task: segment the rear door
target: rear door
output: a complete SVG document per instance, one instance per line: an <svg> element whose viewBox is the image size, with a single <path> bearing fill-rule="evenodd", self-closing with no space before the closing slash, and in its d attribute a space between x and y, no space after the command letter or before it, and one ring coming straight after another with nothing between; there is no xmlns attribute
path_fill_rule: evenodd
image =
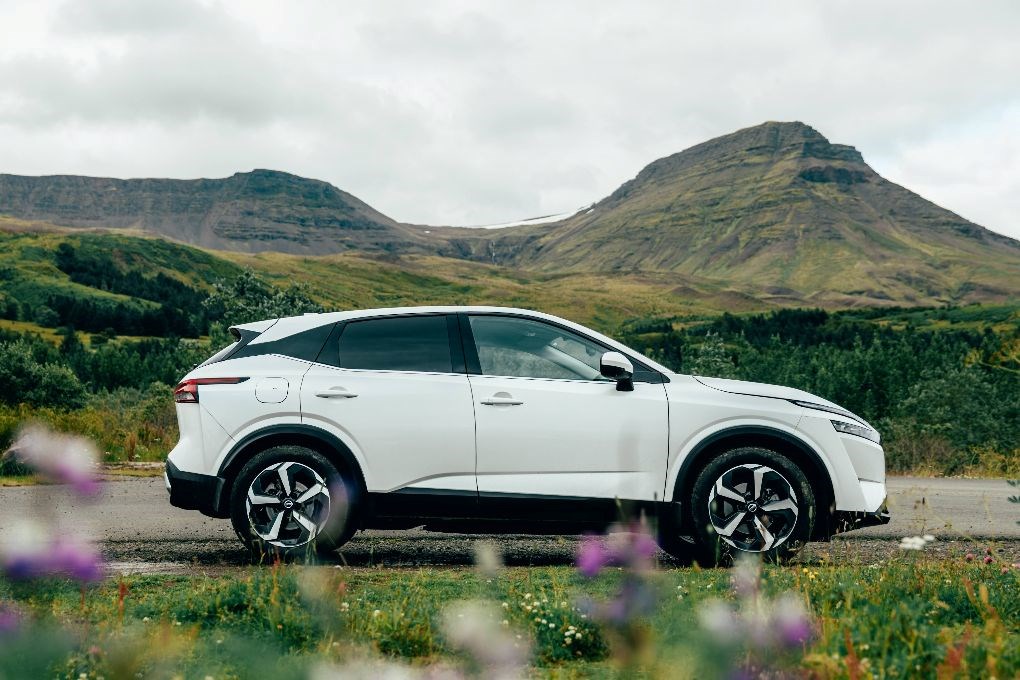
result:
<svg viewBox="0 0 1020 680"><path fill-rule="evenodd" d="M302 421L329 430L349 444L361 461L369 492L436 490L474 497L476 493L474 419L471 390L465 370L455 315L434 314L381 317L347 322L304 376L301 391Z"/></svg>

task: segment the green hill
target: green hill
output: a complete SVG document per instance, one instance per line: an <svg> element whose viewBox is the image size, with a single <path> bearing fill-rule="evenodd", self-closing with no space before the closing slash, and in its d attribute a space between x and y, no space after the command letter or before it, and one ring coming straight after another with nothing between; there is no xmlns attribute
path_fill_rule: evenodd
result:
<svg viewBox="0 0 1020 680"><path fill-rule="evenodd" d="M273 285L307 284L312 297L329 309L432 304L487 304L532 307L609 329L629 319L711 313L715 310L751 311L763 307L748 291L673 273L565 274L519 271L511 268L427 255L390 255L344 254L314 257L276 253L248 254L205 250L152 237L90 230L72 230L0 219L0 316L9 321L49 328L68 325L90 333L110 329L120 335L175 335L191 337L201 334L207 322L201 303L216 282L232 279L248 266Z"/></svg>

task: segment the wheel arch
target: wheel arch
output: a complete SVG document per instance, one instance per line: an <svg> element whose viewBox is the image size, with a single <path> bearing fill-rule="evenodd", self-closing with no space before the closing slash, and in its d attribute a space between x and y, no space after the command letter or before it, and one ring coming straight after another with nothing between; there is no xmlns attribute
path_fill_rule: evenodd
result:
<svg viewBox="0 0 1020 680"><path fill-rule="evenodd" d="M354 454L344 442L329 432L315 426L299 424L269 426L249 434L236 443L222 460L217 476L225 480L218 501L218 513L229 513L229 502L237 476L247 461L259 453L277 446L303 446L321 454L353 480L357 488L351 490L357 498L364 498L367 488L363 471Z"/></svg>
<svg viewBox="0 0 1020 680"><path fill-rule="evenodd" d="M826 538L831 532L830 519L834 510L835 492L831 476L820 454L804 441L791 433L765 426L744 425L729 428L710 434L698 443L685 458L679 469L673 491L673 503L680 502L683 521L688 523L692 517L684 502L692 496L694 483L698 473L713 456L739 447L753 447L766 448L786 456L802 470L815 491L818 514L815 523L813 538Z"/></svg>

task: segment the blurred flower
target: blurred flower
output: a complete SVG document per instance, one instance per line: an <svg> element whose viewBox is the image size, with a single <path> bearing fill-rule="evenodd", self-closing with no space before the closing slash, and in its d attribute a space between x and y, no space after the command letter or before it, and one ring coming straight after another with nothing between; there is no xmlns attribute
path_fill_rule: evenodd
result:
<svg viewBox="0 0 1020 680"><path fill-rule="evenodd" d="M0 602L0 637L17 631L21 626L25 618L23 613L14 602Z"/></svg>
<svg viewBox="0 0 1020 680"><path fill-rule="evenodd" d="M12 455L18 460L33 468L40 474L57 483L68 484L79 494L85 496L95 496L100 489L97 473L99 454L94 444L87 438L73 435L61 434L41 425L28 425L22 429L6 455Z"/></svg>
<svg viewBox="0 0 1020 680"><path fill-rule="evenodd" d="M812 632L812 627L810 618L802 599L791 593L786 593L776 600L772 614L772 623L780 645L790 648L798 648L808 641Z"/></svg>
<svg viewBox="0 0 1020 680"><path fill-rule="evenodd" d="M477 541L475 544L475 563L478 570L481 575L486 578L495 578L502 567L502 560L496 545L490 541Z"/></svg>
<svg viewBox="0 0 1020 680"><path fill-rule="evenodd" d="M588 535L583 538L578 550L576 562L578 569L582 575L591 578L595 577L611 560L611 554L604 545L600 537Z"/></svg>
<svg viewBox="0 0 1020 680"><path fill-rule="evenodd" d="M766 661L774 663L793 659L790 653L800 649L809 641L813 632L813 623L803 599L793 592L785 593L774 599L767 598L761 590L761 567L756 555L741 555L735 565L731 579L736 601L732 603L719 599L711 599L702 603L698 610L698 617L701 628L708 636L709 644L718 650L721 659L728 659L737 666L728 669L727 677L781 677L763 668Z"/></svg>
<svg viewBox="0 0 1020 680"><path fill-rule="evenodd" d="M98 550L92 543L76 537L52 535L47 527L31 522L22 522L13 527L11 539L6 540L1 558L4 571L8 577L16 580L38 578L50 576L65 576L84 583L101 580L103 576L103 562Z"/></svg>
<svg viewBox="0 0 1020 680"><path fill-rule="evenodd" d="M904 550L913 550L918 551L924 549L927 544L935 540L934 536L930 535L905 537L901 539L899 547Z"/></svg>
<svg viewBox="0 0 1020 680"><path fill-rule="evenodd" d="M994 560L994 559L991 554L984 556L983 562L986 564L991 564Z"/></svg>
<svg viewBox="0 0 1020 680"><path fill-rule="evenodd" d="M502 623L502 612L490 603L475 601L462 601L450 605L443 613L441 623L443 634L452 646L469 655L483 672L483 677L506 680L523 677L530 654L528 647L518 640Z"/></svg>
<svg viewBox="0 0 1020 680"><path fill-rule="evenodd" d="M698 617L702 628L713 636L723 639L728 639L738 633L742 626L738 620L734 609L723 601L713 599L705 602L698 610Z"/></svg>
<svg viewBox="0 0 1020 680"><path fill-rule="evenodd" d="M752 597L758 593L760 581L760 562L755 559L738 559L732 570L731 577L731 584L734 591L739 597ZM807 568L803 572L808 573Z"/></svg>
<svg viewBox="0 0 1020 680"><path fill-rule="evenodd" d="M967 562L971 562L975 559L975 555L973 553L970 553L966 554L965 559Z"/></svg>
<svg viewBox="0 0 1020 680"><path fill-rule="evenodd" d="M611 526L605 539L590 535L584 537L577 551L576 564L581 574L590 578L595 577L606 566L621 566L638 571L643 571L652 567L654 558L658 550L658 546L644 522L633 522L626 524L615 524Z"/></svg>

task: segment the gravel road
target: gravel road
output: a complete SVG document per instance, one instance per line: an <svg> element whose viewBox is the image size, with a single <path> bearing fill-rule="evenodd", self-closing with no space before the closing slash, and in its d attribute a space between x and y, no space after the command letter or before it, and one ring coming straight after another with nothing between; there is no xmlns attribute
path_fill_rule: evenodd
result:
<svg viewBox="0 0 1020 680"><path fill-rule="evenodd" d="M106 485L101 501L87 505L69 506L59 486L0 487L0 544L14 540L16 522L28 516L54 516L65 531L88 534L99 540L115 571L136 572L182 572L197 569L213 573L243 565L245 556L227 520L218 520L170 507L161 478L115 478ZM891 523L842 535L830 543L811 544L802 555L801 560L854 559L870 563L896 553L899 537L929 533L939 537L928 551L961 558L966 552L982 552L990 544L1006 562L1020 562L1020 507L1006 502L1012 490L1004 480L900 478L889 479ZM378 566L471 565L476 537L415 531L362 531L343 550L337 561L353 566ZM494 536L488 538L498 544L508 565L571 564L577 539L570 536ZM663 554L662 561L667 564L671 561Z"/></svg>

